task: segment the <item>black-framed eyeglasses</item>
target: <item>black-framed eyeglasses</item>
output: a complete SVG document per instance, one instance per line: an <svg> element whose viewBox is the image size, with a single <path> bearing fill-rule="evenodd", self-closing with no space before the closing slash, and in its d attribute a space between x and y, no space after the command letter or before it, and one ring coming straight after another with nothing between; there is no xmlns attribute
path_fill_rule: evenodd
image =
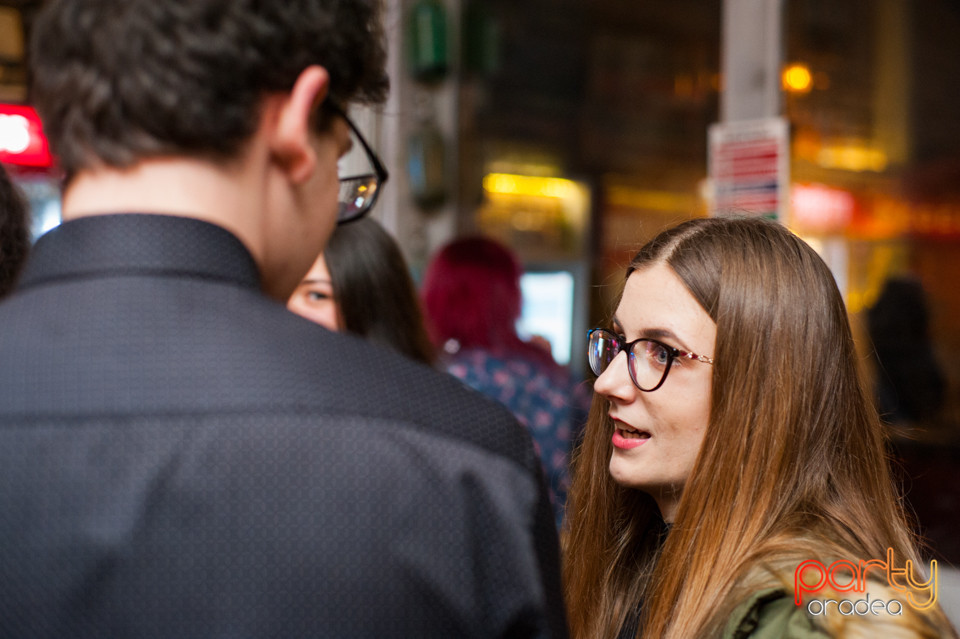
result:
<svg viewBox="0 0 960 639"><path fill-rule="evenodd" d="M352 133L361 146L374 173L364 173L339 176L340 185L339 192L339 206L337 224L343 224L360 218L368 213L374 205L382 187L388 178L388 173L377 155L369 145L356 126L341 107L328 98L323 104L331 112L344 119Z"/></svg>
<svg viewBox="0 0 960 639"><path fill-rule="evenodd" d="M689 359L713 365L713 358L681 350L654 339L644 338L626 342L610 331L602 328L594 328L588 332L588 359L590 367L595 375L600 376L621 351L626 351L628 372L633 383L639 390L646 392L656 391L663 384L674 361L679 358Z"/></svg>

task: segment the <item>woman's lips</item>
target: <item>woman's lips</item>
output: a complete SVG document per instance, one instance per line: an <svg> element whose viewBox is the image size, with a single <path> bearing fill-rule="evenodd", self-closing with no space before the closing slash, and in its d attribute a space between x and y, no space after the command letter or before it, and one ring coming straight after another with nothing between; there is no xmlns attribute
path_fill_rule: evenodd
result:
<svg viewBox="0 0 960 639"><path fill-rule="evenodd" d="M633 449L646 443L650 438L650 434L634 430L617 427L614 431L612 437L612 442L615 447L620 449L627 450Z"/></svg>

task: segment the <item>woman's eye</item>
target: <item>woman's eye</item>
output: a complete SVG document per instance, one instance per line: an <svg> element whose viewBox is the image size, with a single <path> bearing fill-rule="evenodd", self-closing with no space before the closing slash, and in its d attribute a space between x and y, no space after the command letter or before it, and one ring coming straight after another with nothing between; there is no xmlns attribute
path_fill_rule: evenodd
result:
<svg viewBox="0 0 960 639"><path fill-rule="evenodd" d="M671 355L669 351L664 346L654 343L648 343L648 355L652 361L659 365L665 365L669 362Z"/></svg>
<svg viewBox="0 0 960 639"><path fill-rule="evenodd" d="M319 291L308 291L306 294L308 301L318 301L327 300L331 299L331 295L325 292Z"/></svg>

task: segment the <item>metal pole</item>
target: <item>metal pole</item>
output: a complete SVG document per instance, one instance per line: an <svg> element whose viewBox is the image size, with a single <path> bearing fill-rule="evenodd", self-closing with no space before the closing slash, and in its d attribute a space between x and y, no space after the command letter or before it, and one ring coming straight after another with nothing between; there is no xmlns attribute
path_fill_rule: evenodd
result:
<svg viewBox="0 0 960 639"><path fill-rule="evenodd" d="M780 76L783 54L783 0L723 0L722 64L723 88L721 99L721 121L725 122L768 118L782 115Z"/></svg>

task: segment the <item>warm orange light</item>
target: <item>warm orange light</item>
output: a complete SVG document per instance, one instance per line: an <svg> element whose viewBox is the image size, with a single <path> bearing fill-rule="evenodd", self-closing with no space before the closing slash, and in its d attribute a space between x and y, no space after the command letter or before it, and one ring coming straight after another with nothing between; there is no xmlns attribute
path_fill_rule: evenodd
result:
<svg viewBox="0 0 960 639"><path fill-rule="evenodd" d="M889 159L883 150L866 146L854 142L822 146L817 154L816 161L822 168L840 169L858 172L866 171L881 172L886 169Z"/></svg>
<svg viewBox="0 0 960 639"><path fill-rule="evenodd" d="M785 90L798 93L805 93L811 91L813 78L809 69L806 65L800 64L792 64L783 70L782 79L783 86Z"/></svg>

